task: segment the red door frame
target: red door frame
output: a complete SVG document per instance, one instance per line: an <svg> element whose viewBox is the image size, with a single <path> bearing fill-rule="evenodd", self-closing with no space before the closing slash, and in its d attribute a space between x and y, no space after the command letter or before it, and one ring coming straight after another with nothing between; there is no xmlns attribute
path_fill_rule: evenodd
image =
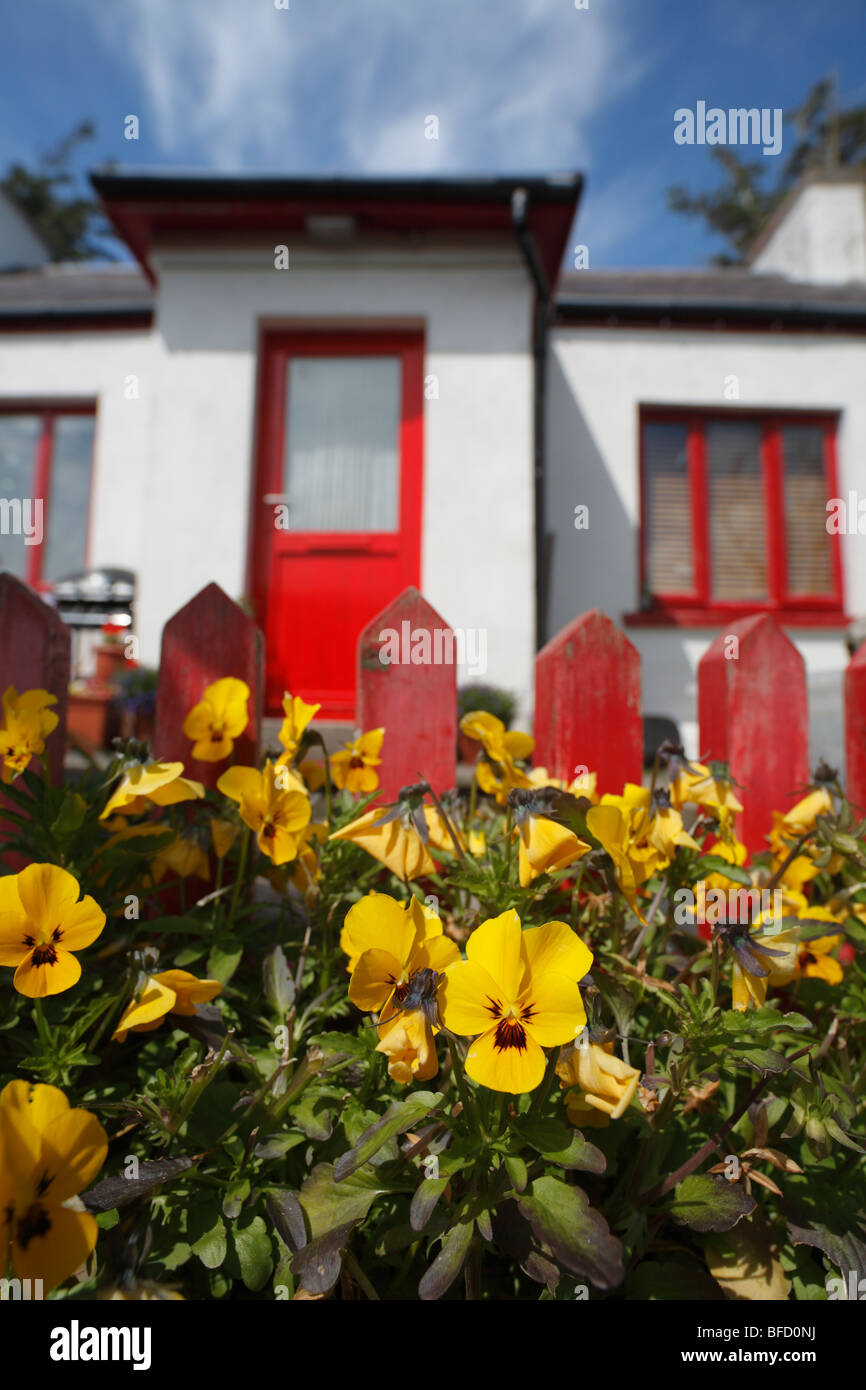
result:
<svg viewBox="0 0 866 1390"><path fill-rule="evenodd" d="M282 493L286 420L286 378L288 363L292 356L398 356L401 361L402 390L399 436L399 519L396 533L307 532L299 549L308 544L312 533L318 550L362 549L371 554L392 551L398 535L405 558L398 591L409 585L420 586L423 478L424 336L422 330L392 330L331 328L291 330L283 327L264 329L260 338L255 450L249 532L248 583L258 624L266 633L273 516L272 505L263 503L264 495ZM292 549L291 537L282 532L282 546Z"/></svg>

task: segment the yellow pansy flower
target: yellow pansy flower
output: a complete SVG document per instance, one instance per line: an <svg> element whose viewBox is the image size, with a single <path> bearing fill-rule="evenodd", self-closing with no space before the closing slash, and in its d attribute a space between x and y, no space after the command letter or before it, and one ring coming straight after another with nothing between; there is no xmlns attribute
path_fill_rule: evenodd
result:
<svg viewBox="0 0 866 1390"><path fill-rule="evenodd" d="M169 870L181 878L196 877L206 881L210 879L210 866L207 854L198 841L190 836L178 835L169 845L157 852L151 867L152 878L155 883L160 883Z"/></svg>
<svg viewBox="0 0 866 1390"><path fill-rule="evenodd" d="M624 896L634 910L638 913L637 900L638 890L655 873L669 862L658 841L654 843L649 839L653 824L647 806L648 790L627 784L623 796L605 794L598 805L591 807L586 814L587 829L602 845L613 861L615 877ZM647 792L647 799L637 793Z"/></svg>
<svg viewBox="0 0 866 1390"><path fill-rule="evenodd" d="M435 865L426 847L414 825L406 825L401 817L379 826L375 824L384 814L383 809L375 807L340 830L333 832L329 838L333 840L345 840L355 843L405 881L435 872Z"/></svg>
<svg viewBox="0 0 866 1390"><path fill-rule="evenodd" d="M299 697L286 692L282 702L284 718L277 737L285 750L277 762L291 762L296 754L305 730L321 707L321 704L309 704Z"/></svg>
<svg viewBox="0 0 866 1390"><path fill-rule="evenodd" d="M544 1049L573 1041L587 1021L578 983L591 967L592 954L567 924L555 921L523 932L517 912L510 910L481 924L467 940L466 959L447 968L441 1002L442 1024L455 1033L475 1037L466 1054L466 1072L475 1081L495 1091L517 1094L533 1090L541 1081L545 1068Z"/></svg>
<svg viewBox="0 0 866 1390"><path fill-rule="evenodd" d="M436 1076L439 1066L432 1027L422 1010L410 1010L399 1013L379 1028L380 1041L375 1049L388 1057L388 1071L390 1078L399 1084L409 1084L415 1081L427 1081Z"/></svg>
<svg viewBox="0 0 866 1390"><path fill-rule="evenodd" d="M788 929L772 935L759 931L755 934L739 931L730 932L729 936L734 952L732 983L732 1007L738 1011L746 1011L750 1006L761 1007L765 1003L768 987L787 984L794 976L798 959L799 935L796 929ZM756 922L760 929L761 917Z"/></svg>
<svg viewBox="0 0 866 1390"><path fill-rule="evenodd" d="M360 1010L380 1014L378 1051L387 1054L389 1075L400 1083L429 1079L439 1071L434 1039L434 1018L420 1009L401 1009L402 1002L408 998L413 977L421 970L439 974L460 957L456 944L444 935L440 918L413 897L404 905L384 894L370 893L348 911L339 942L349 958L349 998Z"/></svg>
<svg viewBox="0 0 866 1390"><path fill-rule="evenodd" d="M235 822L217 817L212 817L210 821L210 828L212 841L217 858L222 859L230 850L236 839L239 828Z"/></svg>
<svg viewBox="0 0 866 1390"><path fill-rule="evenodd" d="M56 697L43 689L32 689L18 694L14 686L9 685L2 697L2 718L0 722L0 758L2 762L0 780L7 784L27 768L32 758L44 752L45 740L58 724L58 715L47 707L56 703Z"/></svg>
<svg viewBox="0 0 866 1390"><path fill-rule="evenodd" d="M781 862L787 855L793 843L814 828L819 815L832 815L834 807L833 799L830 791L823 787L810 792L785 813L773 812L773 827L768 838L774 854Z"/></svg>
<svg viewBox="0 0 866 1390"><path fill-rule="evenodd" d="M480 789L487 794L494 796L500 805L504 804L509 791L515 788L527 790L532 788L531 776L515 765L517 761L529 759L536 744L530 735L517 731L507 731L503 722L495 716L485 711L471 711L460 720L460 730L468 737L481 742L488 761L476 765L476 778Z"/></svg>
<svg viewBox="0 0 866 1390"><path fill-rule="evenodd" d="M183 762L163 763L152 761L146 764L136 762L128 767L101 814L99 819L104 820L115 812L131 815L146 810L148 801L162 807L204 797L204 784L183 777Z"/></svg>
<svg viewBox="0 0 866 1390"><path fill-rule="evenodd" d="M247 826L255 832L258 847L276 866L290 861L298 854L301 833L311 818L310 802L302 782L285 766L276 768L267 760L263 771L248 767L233 767L223 773L217 783L218 790L239 804L241 817Z"/></svg>
<svg viewBox="0 0 866 1390"><path fill-rule="evenodd" d="M112 1036L122 1043L130 1031L152 1031L160 1025L167 1014L172 1013L185 1016L195 1016L197 1004L208 1002L222 992L222 984L215 980L198 978L185 970L171 969L148 977L142 989L126 1008Z"/></svg>
<svg viewBox="0 0 866 1390"><path fill-rule="evenodd" d="M330 756L329 763L333 780L337 787L356 795L363 795L378 789L379 779L375 769L382 761L378 755L381 750L385 729L379 728L363 733L344 747Z"/></svg>
<svg viewBox="0 0 866 1390"><path fill-rule="evenodd" d="M10 1262L15 1278L43 1280L43 1292L50 1291L76 1271L90 1255L96 1245L98 1230L96 1219L86 1211L73 1210L66 1204L90 1185L106 1161L107 1135L95 1116L83 1109L71 1109L66 1096L56 1087L13 1080L0 1093L0 1269L5 1273Z"/></svg>
<svg viewBox="0 0 866 1390"><path fill-rule="evenodd" d="M18 992L32 998L40 998L60 993L74 985L81 976L81 966L73 953L92 944L105 927L106 915L91 896L85 896L79 901L80 885L73 875L58 866L47 864L32 864L16 875L0 878L0 965L16 968L12 983Z"/></svg>
<svg viewBox="0 0 866 1390"><path fill-rule="evenodd" d="M328 825L323 822L310 822L301 833L297 858L289 879L308 900L315 896L317 883L321 876L321 863L316 849L328 839Z"/></svg>
<svg viewBox="0 0 866 1390"><path fill-rule="evenodd" d="M243 734L249 722L248 705L250 690L245 682L237 678L225 677L208 686L202 698L186 716L183 726L183 735L194 741L191 756L201 761L214 762L223 760L231 754L235 740Z"/></svg>
<svg viewBox="0 0 866 1390"><path fill-rule="evenodd" d="M518 837L519 880L522 887L526 887L537 877L543 873L555 871L575 862L589 852L591 847L573 832L550 819L540 815L527 814L516 824L514 832Z"/></svg>
<svg viewBox="0 0 866 1390"><path fill-rule="evenodd" d="M613 1054L613 1043L603 1045L586 1042L577 1044L573 1049L565 1050L556 1067L556 1073L563 1088L576 1087L566 1093L565 1102L570 1121L576 1125L593 1123L593 1112L596 1125L605 1125L611 1120L619 1119L630 1104L641 1076L641 1072Z"/></svg>
<svg viewBox="0 0 866 1390"><path fill-rule="evenodd" d="M363 957L370 952L377 952L377 958L355 984L355 993L350 983L350 999L365 1011L377 1010L390 998L390 990L405 983L409 975L422 968L442 969L460 957L456 943L444 935L442 923L438 915L413 896L404 904L387 894L370 892L351 907L347 913L340 935L340 946L348 958L347 970L354 975ZM382 966L383 972L371 996L369 987L370 970ZM395 976L392 985L386 985L389 975ZM390 957L387 962L381 959L384 953Z"/></svg>

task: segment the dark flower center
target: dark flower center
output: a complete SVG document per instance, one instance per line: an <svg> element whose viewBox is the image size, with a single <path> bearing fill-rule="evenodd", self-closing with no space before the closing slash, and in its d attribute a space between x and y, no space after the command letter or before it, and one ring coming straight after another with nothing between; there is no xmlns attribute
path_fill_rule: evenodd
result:
<svg viewBox="0 0 866 1390"><path fill-rule="evenodd" d="M38 1203L33 1203L18 1221L16 1229L16 1241L22 1250L26 1250L32 1238L46 1236L51 1228L51 1222L46 1209Z"/></svg>

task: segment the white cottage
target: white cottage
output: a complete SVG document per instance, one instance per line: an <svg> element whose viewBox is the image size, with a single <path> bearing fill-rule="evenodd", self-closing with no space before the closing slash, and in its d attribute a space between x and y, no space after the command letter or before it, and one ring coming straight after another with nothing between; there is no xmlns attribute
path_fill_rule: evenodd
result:
<svg viewBox="0 0 866 1390"><path fill-rule="evenodd" d="M0 563L41 588L84 566L122 566L136 572L135 622L144 662L155 663L162 622L210 579L249 605L268 636L268 705L274 710L285 687L322 701L329 718L353 718L354 644L359 629L407 583L416 583L451 625L474 638L475 675L512 689L529 718L535 647L581 610L598 605L625 626L643 655L646 711L674 718L696 754L695 671L700 654L724 626L750 611L774 611L805 655L812 692L814 754L841 759L840 684L849 619L866 613L866 558L850 505L843 535L827 531L827 502L857 491L866 433L866 201L862 179L811 179L780 212L744 272L560 272L572 259L580 177L399 179L222 177L110 171L92 179L135 264L48 266L16 211L0 203L0 499L44 502L44 538L35 545L5 508Z"/></svg>

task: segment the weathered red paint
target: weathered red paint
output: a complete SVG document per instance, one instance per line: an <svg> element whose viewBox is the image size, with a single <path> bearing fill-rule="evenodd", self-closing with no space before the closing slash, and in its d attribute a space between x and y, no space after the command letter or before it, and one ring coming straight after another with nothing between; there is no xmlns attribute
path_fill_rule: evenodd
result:
<svg viewBox="0 0 866 1390"><path fill-rule="evenodd" d="M862 816L866 807L866 642L855 652L846 670L844 684L846 789L849 799Z"/></svg>
<svg viewBox="0 0 866 1390"><path fill-rule="evenodd" d="M450 627L413 586L408 587L364 628L358 642L358 724L363 730L385 727L380 775L380 800L393 800L402 786L417 782L422 776L438 794L455 786L457 729L456 666L452 655L450 660L412 662L413 638L416 655L424 656L422 633L430 634L431 655L437 655L436 634L441 657L453 652ZM402 661L385 665L380 659L386 629L399 634Z"/></svg>
<svg viewBox="0 0 866 1390"><path fill-rule="evenodd" d="M535 665L535 763L556 777L570 782L582 766L598 775L597 791L620 793L626 781L641 782L643 760L640 656L635 647L604 613L596 608L577 617L557 634L538 654Z"/></svg>
<svg viewBox="0 0 866 1390"><path fill-rule="evenodd" d="M807 687L804 661L796 647L768 614L760 614L733 623L714 640L698 665L699 744L702 760L725 760L742 789L743 813L737 819L737 833L752 853L767 848L765 837L772 827L772 812L787 810L809 781Z"/></svg>
<svg viewBox="0 0 866 1390"><path fill-rule="evenodd" d="M184 762L187 774L212 787L229 763L210 763L191 759L191 742L183 733L183 721L209 684L221 678L231 676L245 681L251 692L249 703L250 721L246 733L235 743L234 764L249 766L259 762L264 656L263 636L254 623L215 583L210 583L172 617L163 629L153 751L161 760Z"/></svg>
<svg viewBox="0 0 866 1390"><path fill-rule="evenodd" d="M35 688L47 690L58 698L53 708L59 719L58 726L45 742L52 779L62 780L66 733L67 696L70 677L70 630L54 610L44 603L37 593L9 573L1 573L0 578L0 695L11 684L19 692Z"/></svg>

